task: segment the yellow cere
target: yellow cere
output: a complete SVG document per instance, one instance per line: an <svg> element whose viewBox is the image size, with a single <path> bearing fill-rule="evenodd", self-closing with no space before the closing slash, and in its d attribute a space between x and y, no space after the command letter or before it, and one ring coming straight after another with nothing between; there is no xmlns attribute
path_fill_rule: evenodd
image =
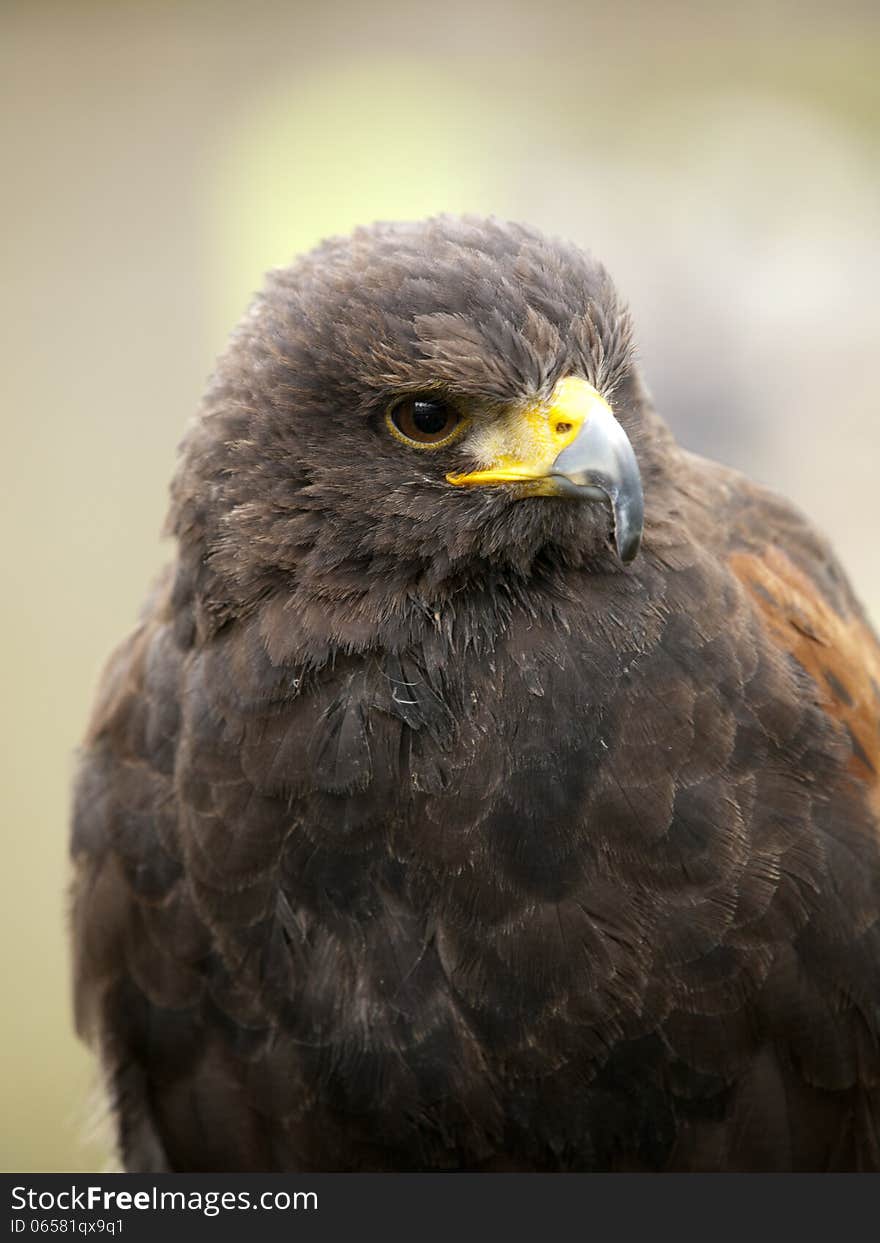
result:
<svg viewBox="0 0 880 1243"><path fill-rule="evenodd" d="M468 439L467 448L485 467L472 472L446 475L448 482L457 486L473 486L547 479L557 457L576 437L592 413L599 407L608 410L608 405L595 388L580 377L570 376L559 381L548 401L512 408L504 415L474 432Z"/></svg>

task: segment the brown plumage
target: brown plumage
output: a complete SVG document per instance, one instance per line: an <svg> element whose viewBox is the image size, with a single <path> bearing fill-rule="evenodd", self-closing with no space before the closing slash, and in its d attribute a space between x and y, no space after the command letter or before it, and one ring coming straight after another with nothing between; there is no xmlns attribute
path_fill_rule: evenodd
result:
<svg viewBox="0 0 880 1243"><path fill-rule="evenodd" d="M853 1170L880 1169L880 651L831 550L789 506L732 472L681 451L652 407L632 359L628 320L603 269L576 250L514 225L441 219L413 226L379 226L327 244L273 278L234 336L183 449L170 509L178 556L105 673L82 759L73 825L75 984L78 1029L99 1051L118 1122L120 1156L129 1170ZM641 521L623 509L638 484L567 485L559 466L529 482L487 482L480 474L510 461L490 446L575 436L596 425L617 436L644 486L644 538L635 560ZM556 417L564 393L588 404L585 427Z"/></svg>

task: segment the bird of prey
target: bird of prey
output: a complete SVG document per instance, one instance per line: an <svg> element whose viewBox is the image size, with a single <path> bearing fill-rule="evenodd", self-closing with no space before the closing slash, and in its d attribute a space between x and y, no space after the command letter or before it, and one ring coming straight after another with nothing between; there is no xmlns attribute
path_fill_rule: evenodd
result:
<svg viewBox="0 0 880 1243"><path fill-rule="evenodd" d="M182 449L169 512L176 559L152 591L138 627L109 661L83 750L73 815L75 992L78 1030L99 1051L125 1168L134 1171L556 1171L875 1170L880 1168L880 648L829 546L791 506L734 472L682 450L654 409L633 356L631 321L603 267L575 247L496 220L442 218L360 229L275 272L233 336Z"/></svg>

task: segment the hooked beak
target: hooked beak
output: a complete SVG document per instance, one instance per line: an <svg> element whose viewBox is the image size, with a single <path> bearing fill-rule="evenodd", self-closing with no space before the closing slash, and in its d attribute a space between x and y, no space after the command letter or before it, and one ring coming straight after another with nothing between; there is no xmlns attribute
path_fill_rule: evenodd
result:
<svg viewBox="0 0 880 1243"><path fill-rule="evenodd" d="M621 561L626 564L634 559L640 547L644 517L644 501L639 467L632 445L608 404L592 386L579 377L566 377L558 383L549 402L535 405L508 417L510 423L486 437L486 443L475 446L494 458L494 465L484 470L447 476L448 481L458 487L507 483L529 483L534 485L522 495L561 495L579 499L604 501L613 513L615 545Z"/></svg>
<svg viewBox="0 0 880 1243"><path fill-rule="evenodd" d="M597 409L585 423L575 440L554 461L551 474L562 490L587 499L606 499L613 512L615 543L619 557L624 564L630 563L639 552L644 520L644 503L640 472L633 448L624 430L607 405Z"/></svg>

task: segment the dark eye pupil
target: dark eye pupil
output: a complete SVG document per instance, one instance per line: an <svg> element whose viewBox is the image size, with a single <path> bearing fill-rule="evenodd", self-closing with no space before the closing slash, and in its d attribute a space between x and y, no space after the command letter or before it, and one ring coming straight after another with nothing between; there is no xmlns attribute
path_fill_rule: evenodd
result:
<svg viewBox="0 0 880 1243"><path fill-rule="evenodd" d="M449 420L450 414L449 408L442 401L435 401L418 399L413 402L412 417L414 426L425 435L434 435L444 430Z"/></svg>
<svg viewBox="0 0 880 1243"><path fill-rule="evenodd" d="M386 420L394 433L399 434L406 440L414 444L427 447L438 446L447 443L462 421L454 405L443 397L426 395L405 398L393 404L386 412Z"/></svg>

